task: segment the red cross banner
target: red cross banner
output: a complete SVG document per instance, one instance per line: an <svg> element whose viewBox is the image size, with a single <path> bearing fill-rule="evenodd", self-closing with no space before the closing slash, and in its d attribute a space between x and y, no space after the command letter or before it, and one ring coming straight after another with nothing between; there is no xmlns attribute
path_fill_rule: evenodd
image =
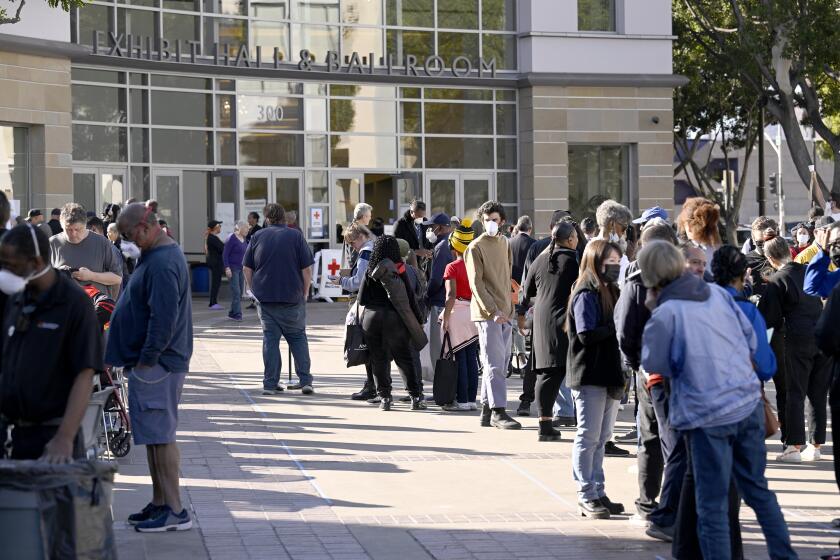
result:
<svg viewBox="0 0 840 560"><path fill-rule="evenodd" d="M339 279L333 281L329 278L337 276L341 268L342 256L342 250L326 249L319 252L320 256L320 276L318 284L319 288L319 295L327 298L342 296L342 291Z"/></svg>

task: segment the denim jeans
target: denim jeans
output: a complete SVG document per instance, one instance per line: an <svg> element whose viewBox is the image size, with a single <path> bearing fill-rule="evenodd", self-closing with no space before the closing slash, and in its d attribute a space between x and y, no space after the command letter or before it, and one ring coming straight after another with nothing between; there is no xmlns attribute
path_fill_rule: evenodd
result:
<svg viewBox="0 0 840 560"><path fill-rule="evenodd" d="M455 353L455 358L458 365L457 398L457 403L475 403L477 394L478 382L478 343L475 342Z"/></svg>
<svg viewBox="0 0 840 560"><path fill-rule="evenodd" d="M774 493L769 490L765 475L766 461L766 448L764 438L764 407L760 402L751 414L742 421L719 427L694 429L687 432L688 442L693 463L698 520L698 534L704 558L727 560L731 558L727 499L730 485L730 474L734 476L737 487L745 502L754 510L765 537L770 559L793 559L798 557L791 546L788 530Z"/></svg>
<svg viewBox="0 0 840 560"><path fill-rule="evenodd" d="M491 320L476 322L479 333L480 348L479 353L483 368L481 391L481 402L489 404L490 408L505 408L507 393L506 375L511 352L511 343L512 327L510 323L499 324Z"/></svg>
<svg viewBox="0 0 840 560"><path fill-rule="evenodd" d="M563 384L562 382L553 410L553 415L555 418L564 417L575 417L574 402L572 395L572 390L567 385L564 378Z"/></svg>
<svg viewBox="0 0 840 560"><path fill-rule="evenodd" d="M665 464L658 508L649 514L649 520L662 527L673 527L676 521L682 486L688 464L685 436L672 428L668 417L669 409L668 395L662 382L650 387L650 399L656 416L661 447Z"/></svg>
<svg viewBox="0 0 840 560"><path fill-rule="evenodd" d="M244 289L244 274L242 269L231 269L232 275L230 279L231 302L230 315L233 316L241 316L241 300Z"/></svg>
<svg viewBox="0 0 840 560"><path fill-rule="evenodd" d="M608 397L606 387L586 385L572 390L577 414L577 431L574 442L572 454L573 477L578 486L578 495L580 500L594 500L605 496L605 480L603 468L604 450L605 443L610 439L618 412L619 402Z"/></svg>
<svg viewBox="0 0 840 560"><path fill-rule="evenodd" d="M313 379L310 373L311 364L306 331L306 308L304 303L297 304L265 303L258 302L257 308L263 331L264 389L274 389L278 384L281 376L282 362L279 346L281 336L287 340L294 359L296 373L301 385L311 385Z"/></svg>

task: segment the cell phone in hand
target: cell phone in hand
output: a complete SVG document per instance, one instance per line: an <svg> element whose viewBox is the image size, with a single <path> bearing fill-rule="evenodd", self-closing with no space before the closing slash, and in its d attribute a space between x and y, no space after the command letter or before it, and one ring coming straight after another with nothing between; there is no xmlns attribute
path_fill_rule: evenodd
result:
<svg viewBox="0 0 840 560"><path fill-rule="evenodd" d="M340 269L339 272L339 276L342 277L349 277L351 274L352 270L350 269Z"/></svg>

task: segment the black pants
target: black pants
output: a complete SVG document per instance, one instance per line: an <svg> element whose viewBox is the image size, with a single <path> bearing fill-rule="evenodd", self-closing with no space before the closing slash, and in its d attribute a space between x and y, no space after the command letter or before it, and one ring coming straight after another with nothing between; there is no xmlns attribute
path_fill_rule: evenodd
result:
<svg viewBox="0 0 840 560"><path fill-rule="evenodd" d="M833 442L840 442L840 362L835 358L830 358L832 374L832 382L829 399L829 404L831 412L833 445L839 445ZM840 490L840 452L833 452L834 461L835 480Z"/></svg>
<svg viewBox="0 0 840 560"><path fill-rule="evenodd" d="M785 356L786 362L786 412L785 416L787 424L785 444L790 445L803 445L808 442L820 445L825 443L827 419L826 406L828 392L831 382L831 371L829 360L817 349L814 340L794 340L786 340ZM806 442L805 423L805 399L810 403L809 420L809 436Z"/></svg>
<svg viewBox="0 0 840 560"><path fill-rule="evenodd" d="M786 400L787 395L786 382L786 356L784 338L784 333L777 330L771 339L770 344L773 351L776 357L778 366L777 371L773 378L776 394L776 402L781 435L781 440L784 445L787 441Z"/></svg>
<svg viewBox="0 0 840 560"><path fill-rule="evenodd" d="M636 372L636 393L638 406L637 421L639 436L639 442L637 454L639 497L636 501L636 508L640 515L645 516L649 514L657 508L657 498L660 492L665 464L662 446L656 414L650 394L645 386L646 381L643 374Z"/></svg>
<svg viewBox="0 0 840 560"><path fill-rule="evenodd" d="M689 446L686 441L686 450L688 457L688 467L685 474L681 491L672 547L672 556L678 560L703 560L697 529L698 515L697 517L695 487ZM729 498L729 513L731 556L732 560L740 560L744 558L743 551L743 545L739 521L740 496L737 491L733 476L730 483Z"/></svg>
<svg viewBox="0 0 840 560"><path fill-rule="evenodd" d="M566 373L565 368L551 368L542 370L537 374L532 374L536 378L535 387L535 394L538 405L538 413L541 418L553 418L553 409Z"/></svg>
<svg viewBox="0 0 840 560"><path fill-rule="evenodd" d="M520 396L520 401L531 403L536 400L536 395L535 393L537 381L537 373L532 369L530 359L529 362L524 369L523 374L523 392Z"/></svg>
<svg viewBox="0 0 840 560"><path fill-rule="evenodd" d="M224 270L222 263L207 263L210 270L210 300L209 305L211 306L218 303L218 296L221 285L221 281Z"/></svg>
<svg viewBox="0 0 840 560"><path fill-rule="evenodd" d="M28 427L15 427L12 431L12 448L11 459L16 460L36 460L42 456L45 446L54 436L58 430L58 426L32 426ZM74 440L73 451L73 459L81 459L85 456L80 430ZM5 441L5 432L2 437Z"/></svg>
<svg viewBox="0 0 840 560"><path fill-rule="evenodd" d="M416 379L420 374L416 369L419 364L413 355L417 353L411 346L410 335L398 313L392 308L374 308L368 307L363 315L362 325L369 351L371 369L376 383L377 393L382 397L391 397L392 383L390 368L391 359L395 362L405 382L411 396L419 397L421 392Z"/></svg>

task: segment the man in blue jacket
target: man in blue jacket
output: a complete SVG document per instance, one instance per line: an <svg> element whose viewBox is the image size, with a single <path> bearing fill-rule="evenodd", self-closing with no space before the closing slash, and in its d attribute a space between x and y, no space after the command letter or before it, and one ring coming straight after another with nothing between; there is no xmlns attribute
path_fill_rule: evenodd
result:
<svg viewBox="0 0 840 560"><path fill-rule="evenodd" d="M431 363L435 364L439 357L442 342L438 325L438 318L444 309L446 297L445 284L443 278L446 266L454 260L448 241L451 230L451 221L449 216L444 213L436 213L431 220L422 225L427 226L426 233L426 240L434 245L432 256L431 266L426 295L428 306L430 310L429 348Z"/></svg>
<svg viewBox="0 0 840 560"><path fill-rule="evenodd" d="M815 240L818 250L816 254L807 266L804 284L804 291L808 294L828 298L833 289L840 281L840 222L835 222L828 228L815 230ZM829 272L830 264L834 264L835 271Z"/></svg>

